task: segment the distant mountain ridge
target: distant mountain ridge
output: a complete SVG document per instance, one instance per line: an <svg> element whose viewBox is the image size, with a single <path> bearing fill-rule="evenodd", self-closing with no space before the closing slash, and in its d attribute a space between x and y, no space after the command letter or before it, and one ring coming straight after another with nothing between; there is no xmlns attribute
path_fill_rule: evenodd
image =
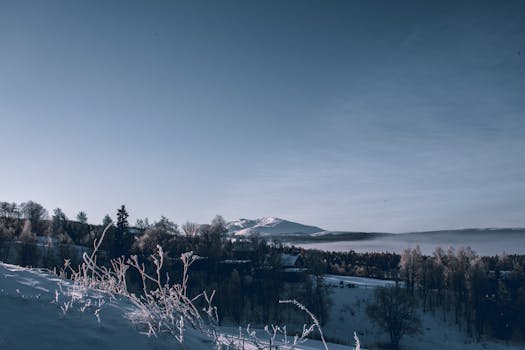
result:
<svg viewBox="0 0 525 350"><path fill-rule="evenodd" d="M258 235L266 237L287 237L293 240L334 241L371 239L388 236L417 236L422 235L426 236L452 234L472 234L504 232L520 232L525 231L525 228L466 228L408 232L400 233L378 232L342 231L329 231L316 226L307 225L275 217L262 217L264 218L252 219L242 218L238 220L229 222L226 227L230 235L237 236L247 236Z"/></svg>
<svg viewBox="0 0 525 350"><path fill-rule="evenodd" d="M415 236L424 237L450 235L450 234L455 235L490 234L496 234L500 232L520 233L525 232L525 228L464 228L460 229L450 229L427 231L420 231L396 233L386 232L370 232L348 231L324 231L315 233L310 235L311 240L353 240L377 238L390 236L395 237L410 237L408 236L417 237Z"/></svg>
<svg viewBox="0 0 525 350"><path fill-rule="evenodd" d="M257 219L241 219L234 221L228 223L226 227L228 229L228 233L235 236L250 236L254 235L267 236L272 236L301 235L307 236L315 233L325 231L321 228L302 224L274 217L264 217Z"/></svg>

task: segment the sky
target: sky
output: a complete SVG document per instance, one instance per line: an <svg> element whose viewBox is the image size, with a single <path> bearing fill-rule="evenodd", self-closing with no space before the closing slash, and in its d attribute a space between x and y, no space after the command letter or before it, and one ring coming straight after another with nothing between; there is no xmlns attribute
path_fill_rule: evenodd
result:
<svg viewBox="0 0 525 350"><path fill-rule="evenodd" d="M180 224L187 220L204 223L221 213L227 220L273 216L334 230L400 232L471 227L525 227L525 3L518 1L196 1L0 1L0 201L38 201L50 211L58 206L72 219L82 209L92 223L100 223L106 212L114 217L118 207L125 203L133 223L139 217L156 221L162 214Z"/></svg>

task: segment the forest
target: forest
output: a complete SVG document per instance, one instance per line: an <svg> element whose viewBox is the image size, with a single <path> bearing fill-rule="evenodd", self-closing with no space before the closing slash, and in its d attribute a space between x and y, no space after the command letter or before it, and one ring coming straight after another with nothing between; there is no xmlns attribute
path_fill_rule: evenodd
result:
<svg viewBox="0 0 525 350"><path fill-rule="evenodd" d="M111 260L123 256L136 255L139 261L149 262L160 245L165 253L163 272L170 276L178 276L183 266L179 258L182 253L191 251L198 257L191 268L189 288L192 292L216 290L219 322L240 325L249 322L260 324L300 321L304 316L290 308L279 306L279 299L290 298L305 301L305 306L318 316L322 325L330 315L330 294L323 282L322 276L326 274L378 278L398 281L425 312L437 314L444 320L451 320L471 338L478 341L484 337L501 339L507 341L525 339L525 255L479 256L468 247L448 248L437 247L432 256L424 256L418 248L404 250L403 254L382 253L330 252L299 248L276 241L269 241L256 237L246 238L228 237L225 219L217 215L209 224L184 223L181 227L164 216L151 224L148 219L138 220L132 227L128 222L129 216L125 205L117 209L115 222L108 214L100 225L88 224L87 213L79 212L75 220L69 219L59 207L50 215L42 205L30 201L21 204L0 202L0 261L26 266L41 267L52 270L62 266L65 258L75 267L81 262L83 252L90 252L94 242L108 226L106 236L101 246L100 264L110 264ZM129 289L140 294L142 285L138 274L129 271L126 277ZM152 264L146 264L146 269L153 269Z"/></svg>

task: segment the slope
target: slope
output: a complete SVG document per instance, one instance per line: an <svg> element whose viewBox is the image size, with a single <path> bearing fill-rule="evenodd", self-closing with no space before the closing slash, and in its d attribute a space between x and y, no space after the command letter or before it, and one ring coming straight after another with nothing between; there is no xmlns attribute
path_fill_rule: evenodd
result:
<svg viewBox="0 0 525 350"><path fill-rule="evenodd" d="M51 350L73 349L84 350L96 348L100 350L123 348L127 350L152 349L174 349L181 348L174 338L166 337L148 337L139 333L130 320L131 315L138 310L125 298L113 297L106 293L94 290L81 290L70 282L39 270L33 270L0 263L0 336L0 350L32 349ZM189 330L184 344L185 348L199 350L214 348L209 339L193 330Z"/></svg>
<svg viewBox="0 0 525 350"><path fill-rule="evenodd" d="M228 223L227 227L229 234L239 236L261 235L266 237L271 236L302 235L307 235L323 231L320 227L305 225L298 223L274 217L264 217L262 218L252 220L248 219L241 219Z"/></svg>

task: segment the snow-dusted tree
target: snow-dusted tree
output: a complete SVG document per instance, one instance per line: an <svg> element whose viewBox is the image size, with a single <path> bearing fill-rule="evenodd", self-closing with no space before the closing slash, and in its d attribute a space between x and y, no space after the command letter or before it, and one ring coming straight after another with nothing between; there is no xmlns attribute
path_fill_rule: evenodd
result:
<svg viewBox="0 0 525 350"><path fill-rule="evenodd" d="M23 266L27 266L36 264L37 260L36 239L36 235L32 231L31 221L29 219L25 219L24 227L20 235L20 240L21 244L18 256L18 264Z"/></svg>
<svg viewBox="0 0 525 350"><path fill-rule="evenodd" d="M19 209L16 203L0 202L0 231L11 227L15 227L19 219L21 214Z"/></svg>
<svg viewBox="0 0 525 350"><path fill-rule="evenodd" d="M173 222L166 217L161 215L161 219L153 225L153 226L162 231L168 234L173 235L179 234L178 225Z"/></svg>
<svg viewBox="0 0 525 350"><path fill-rule="evenodd" d="M16 234L19 227L19 221L20 213L16 204L17 203L0 202L0 260L7 260L11 246L9 242L13 239Z"/></svg>
<svg viewBox="0 0 525 350"><path fill-rule="evenodd" d="M66 227L68 218L65 214L60 208L56 208L55 210L54 208L54 214L52 217L51 225L50 229L51 231L51 235L55 235L56 236L61 235L66 233Z"/></svg>
<svg viewBox="0 0 525 350"><path fill-rule="evenodd" d="M103 227L107 227L109 225L113 223L113 221L109 215L107 214L106 214L103 219L102 221L102 225Z"/></svg>
<svg viewBox="0 0 525 350"><path fill-rule="evenodd" d="M38 203L31 201L20 204L21 212L24 218L29 220L31 224L32 232L37 233L35 234L40 234L44 233L46 225L44 220L48 218L48 212L43 206Z"/></svg>
<svg viewBox="0 0 525 350"><path fill-rule="evenodd" d="M189 237L193 237L196 236L199 230L200 225L196 223L187 221L181 227L184 234Z"/></svg>
<svg viewBox="0 0 525 350"><path fill-rule="evenodd" d="M421 250L418 244L414 249L407 248L403 251L399 265L400 273L402 278L406 283L407 287L411 294L414 294L415 286L416 288L419 283L423 259Z"/></svg>
<svg viewBox="0 0 525 350"><path fill-rule="evenodd" d="M475 336L479 342L484 331L484 324L486 320L487 311L486 302L486 295L488 295L489 285L487 277L488 275L488 269L482 258L477 258L472 261L466 272L465 276L466 280L468 300L465 310L465 316L467 323L467 330L469 335L473 336L472 325L474 327Z"/></svg>
<svg viewBox="0 0 525 350"><path fill-rule="evenodd" d="M137 219L136 222L135 226L139 228L144 230L150 227L149 219L147 217L143 219Z"/></svg>
<svg viewBox="0 0 525 350"><path fill-rule="evenodd" d="M70 235L71 231L68 225L68 219L64 212L60 208L56 208L52 217L51 224L49 228L49 236L56 237L59 243L66 244L72 244L73 241Z"/></svg>
<svg viewBox="0 0 525 350"><path fill-rule="evenodd" d="M87 224L87 219L88 221L87 215L84 211L80 211L77 215L77 221L83 224Z"/></svg>
<svg viewBox="0 0 525 350"><path fill-rule="evenodd" d="M132 248L137 251L148 256L154 253L156 250L157 245L165 247L167 251L173 252L176 237L179 233L177 225L164 216L162 216L160 220L156 222L152 225L148 225L145 229L144 234L138 237L135 237L135 241Z"/></svg>
<svg viewBox="0 0 525 350"><path fill-rule="evenodd" d="M220 215L216 215L212 221L211 224L211 230L221 235L222 235L229 231L226 228L226 224L227 224L224 218Z"/></svg>

